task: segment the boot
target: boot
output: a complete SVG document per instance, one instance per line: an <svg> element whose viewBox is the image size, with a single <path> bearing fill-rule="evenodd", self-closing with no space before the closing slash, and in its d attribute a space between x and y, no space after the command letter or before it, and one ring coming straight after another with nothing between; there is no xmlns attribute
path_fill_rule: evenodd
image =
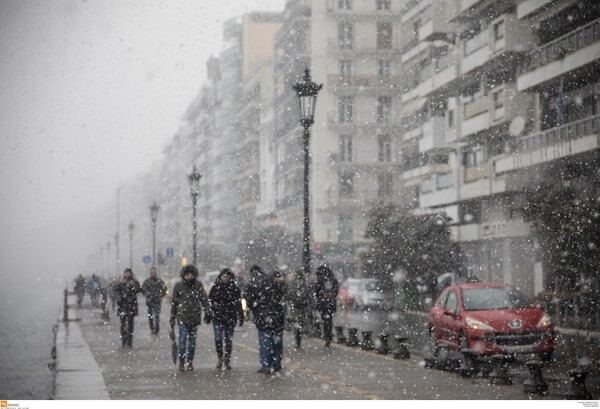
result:
<svg viewBox="0 0 600 409"><path fill-rule="evenodd" d="M221 344L216 344L216 350L218 358L218 362L216 368L217 369L221 369L223 365L223 348Z"/></svg>
<svg viewBox="0 0 600 409"><path fill-rule="evenodd" d="M225 368L226 370L230 370L231 369L230 362L230 356L228 355L226 355L224 361Z"/></svg>
<svg viewBox="0 0 600 409"><path fill-rule="evenodd" d="M180 360L179 363L179 368L178 366L179 371L184 371L185 369L184 365L184 361Z"/></svg>

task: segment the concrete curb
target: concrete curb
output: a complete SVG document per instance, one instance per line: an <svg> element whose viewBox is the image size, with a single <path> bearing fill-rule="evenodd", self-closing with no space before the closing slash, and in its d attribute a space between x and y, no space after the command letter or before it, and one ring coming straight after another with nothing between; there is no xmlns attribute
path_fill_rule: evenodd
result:
<svg viewBox="0 0 600 409"><path fill-rule="evenodd" d="M104 400L111 399L101 371L85 339L77 322L59 322L56 338L56 370L54 400L77 400L81 399Z"/></svg>

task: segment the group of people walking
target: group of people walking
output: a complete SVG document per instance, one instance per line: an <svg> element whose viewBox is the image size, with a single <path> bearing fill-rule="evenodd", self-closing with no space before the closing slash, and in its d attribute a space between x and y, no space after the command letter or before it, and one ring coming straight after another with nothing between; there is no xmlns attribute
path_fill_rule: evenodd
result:
<svg viewBox="0 0 600 409"><path fill-rule="evenodd" d="M181 279L173 288L169 323L172 331L177 323L178 329L177 359L179 371L192 370L196 344L197 330L202 321L213 326L218 369L231 369L232 343L235 325L243 326L245 319L242 297L246 303L258 332L260 373L266 374L279 372L282 368L283 348L283 335L286 317L291 321L296 348L301 348L302 339L313 322L313 310L321 315L325 345L329 348L332 338L333 316L336 310L336 302L339 285L331 269L325 265L319 266L315 273L315 281L311 283L301 270L295 271L290 281L279 271L268 273L256 265L250 267L248 283L241 289L231 269L227 268L221 270L214 284L207 293L198 277L198 269L193 265L185 265L180 272ZM151 267L149 277L141 286L130 268L125 270L121 279L112 286L116 296L117 312L120 319L120 334L123 347L132 347L134 319L138 314L137 293L146 295L146 307L151 333L159 334L161 300L168 292L167 286L157 275L156 268Z"/></svg>

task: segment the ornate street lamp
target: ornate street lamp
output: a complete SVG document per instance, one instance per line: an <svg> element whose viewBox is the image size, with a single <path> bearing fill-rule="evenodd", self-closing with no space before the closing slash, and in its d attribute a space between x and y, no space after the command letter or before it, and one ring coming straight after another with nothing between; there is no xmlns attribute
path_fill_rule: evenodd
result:
<svg viewBox="0 0 600 409"><path fill-rule="evenodd" d="M202 175L197 172L195 165L194 165L192 174L188 175L188 179L190 184L190 191L192 199L193 209L193 215L192 219L193 225L193 265L197 267L197 226L196 217L197 201L199 194L199 185Z"/></svg>
<svg viewBox="0 0 600 409"><path fill-rule="evenodd" d="M303 211L303 270L306 277L310 277L311 269L310 244L310 226L309 203L309 143L310 137L309 128L314 122L314 115L317 95L323 84L317 84L311 80L310 74L310 70L307 68L302 82L294 83L293 88L296 92L299 100L300 118L299 122L304 127L303 142L304 166Z"/></svg>
<svg viewBox="0 0 600 409"><path fill-rule="evenodd" d="M156 254L156 224L158 213L159 208L160 210L160 206L154 200L154 202L150 207L150 212L152 224L153 240L153 245L152 264L153 268L155 266Z"/></svg>
<svg viewBox="0 0 600 409"><path fill-rule="evenodd" d="M133 268L133 234L135 226L132 220L129 224L128 226L129 236L129 268Z"/></svg>

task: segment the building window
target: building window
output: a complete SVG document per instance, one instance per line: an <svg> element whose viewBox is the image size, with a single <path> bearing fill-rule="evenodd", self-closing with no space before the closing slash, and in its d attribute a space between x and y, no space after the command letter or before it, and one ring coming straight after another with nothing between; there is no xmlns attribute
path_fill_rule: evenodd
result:
<svg viewBox="0 0 600 409"><path fill-rule="evenodd" d="M353 49L353 24L349 22L343 22L338 24L338 44L341 49Z"/></svg>
<svg viewBox="0 0 600 409"><path fill-rule="evenodd" d="M381 96L377 98L377 122L388 122L391 117L391 96Z"/></svg>
<svg viewBox="0 0 600 409"><path fill-rule="evenodd" d="M340 135L339 139L340 151L340 160L343 162L352 162L353 150L353 140L352 135Z"/></svg>
<svg viewBox="0 0 600 409"><path fill-rule="evenodd" d="M504 38L505 34L505 27L504 20L500 20L502 21L499 21L493 25L493 32L494 38L496 41Z"/></svg>
<svg viewBox="0 0 600 409"><path fill-rule="evenodd" d="M420 187L421 193L428 193L433 191L434 189L434 180L430 178L430 179L425 180L421 183Z"/></svg>
<svg viewBox="0 0 600 409"><path fill-rule="evenodd" d="M493 93L493 97L494 105L495 109L499 109L503 107L504 107L504 90L502 89L498 91Z"/></svg>
<svg viewBox="0 0 600 409"><path fill-rule="evenodd" d="M340 213L338 217L339 236L338 237L339 241L353 241L353 224L352 215L345 213Z"/></svg>
<svg viewBox="0 0 600 409"><path fill-rule="evenodd" d="M453 109L451 109L447 111L447 118L448 128L453 129L454 127L455 119L454 117L455 113Z"/></svg>
<svg viewBox="0 0 600 409"><path fill-rule="evenodd" d="M347 10L351 10L352 8L352 0L337 0L337 3L338 9Z"/></svg>
<svg viewBox="0 0 600 409"><path fill-rule="evenodd" d="M339 116L339 122L352 122L353 118L353 97L341 97L338 102Z"/></svg>
<svg viewBox="0 0 600 409"><path fill-rule="evenodd" d="M437 187L439 190L454 186L453 175L452 173L446 173L438 175Z"/></svg>
<svg viewBox="0 0 600 409"><path fill-rule="evenodd" d="M390 0L376 0L376 9L379 10L390 10Z"/></svg>
<svg viewBox="0 0 600 409"><path fill-rule="evenodd" d="M389 135L378 135L378 162L391 162L391 151L392 153L391 139Z"/></svg>
<svg viewBox="0 0 600 409"><path fill-rule="evenodd" d="M353 64L352 60L340 60L339 63L339 76L343 78L352 77L353 75Z"/></svg>
<svg viewBox="0 0 600 409"><path fill-rule="evenodd" d="M354 175L351 173L341 173L339 176L339 196L342 198L351 198L353 195L353 181Z"/></svg>
<svg viewBox="0 0 600 409"><path fill-rule="evenodd" d="M377 25L377 49L388 49L392 47L392 27L391 23L387 22L378 22Z"/></svg>
<svg viewBox="0 0 600 409"><path fill-rule="evenodd" d="M379 77L388 77L391 75L390 62L389 60L378 60L378 73Z"/></svg>
<svg viewBox="0 0 600 409"><path fill-rule="evenodd" d="M482 146L474 146L468 151L464 153L464 159L463 157L465 167L476 167L482 165L484 162L484 152Z"/></svg>
<svg viewBox="0 0 600 409"><path fill-rule="evenodd" d="M378 197L389 197L392 195L393 187L393 181L392 174L379 174L378 177Z"/></svg>

